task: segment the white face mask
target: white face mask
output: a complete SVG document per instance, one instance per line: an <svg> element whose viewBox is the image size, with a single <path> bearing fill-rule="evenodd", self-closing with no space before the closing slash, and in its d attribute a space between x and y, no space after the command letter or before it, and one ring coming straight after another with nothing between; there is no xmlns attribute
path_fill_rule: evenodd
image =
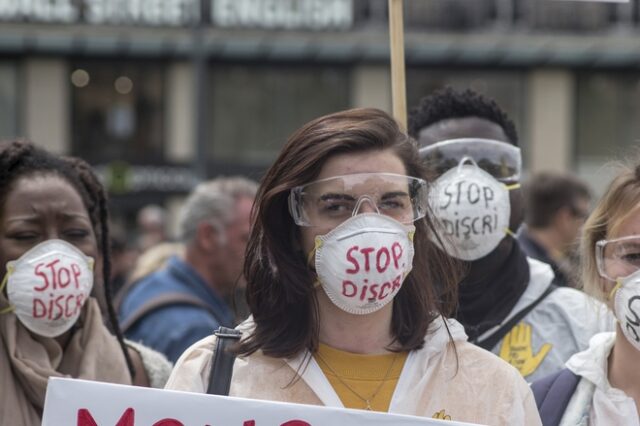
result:
<svg viewBox="0 0 640 426"><path fill-rule="evenodd" d="M640 270L618 281L610 296L614 296L614 312L615 316L619 322L624 335L629 342L638 350L640 350Z"/></svg>
<svg viewBox="0 0 640 426"><path fill-rule="evenodd" d="M93 259L85 255L74 246L62 240L52 239L36 245L18 259L7 263L6 270L7 297L17 317L25 327L35 334L47 337L56 337L70 329L77 320L93 286Z"/></svg>
<svg viewBox="0 0 640 426"><path fill-rule="evenodd" d="M393 299L400 289L407 275L411 271L414 251L413 246L413 235L416 228L412 225L404 225L389 217L374 213L364 213L355 216L345 221L327 234L316 237L315 258L315 266L318 278L325 292L334 304L348 313L362 315L379 310Z"/></svg>
<svg viewBox="0 0 640 426"><path fill-rule="evenodd" d="M430 202L438 222L445 251L452 256L467 261L477 260L491 253L498 245L508 231L511 210L508 187L477 166L469 157L463 158L458 166L449 170L436 180L430 194ZM430 238L438 245L437 240L433 234Z"/></svg>

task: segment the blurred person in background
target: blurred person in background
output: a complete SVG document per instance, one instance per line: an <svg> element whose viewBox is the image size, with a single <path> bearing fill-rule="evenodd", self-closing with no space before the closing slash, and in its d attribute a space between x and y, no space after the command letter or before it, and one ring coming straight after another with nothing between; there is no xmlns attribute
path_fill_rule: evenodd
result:
<svg viewBox="0 0 640 426"><path fill-rule="evenodd" d="M554 273L549 265L527 257L515 239L514 231L518 229L523 219L522 195L519 186L522 162L515 125L495 102L469 90L462 92L445 89L424 98L410 116L410 133L418 139L421 155L433 182L432 201L444 241L442 249L463 262L467 273L459 285L459 305L456 317L464 326L470 341L497 354L514 366L529 381L559 370L570 356L586 347L592 334L612 326L609 322L594 315L596 308L582 292L569 288L558 288L554 283Z"/></svg>
<svg viewBox="0 0 640 426"><path fill-rule="evenodd" d="M138 236L137 241L138 249L141 253L149 248L167 240L167 215L166 211L163 207L156 205L147 205L138 212L136 219Z"/></svg>
<svg viewBox="0 0 640 426"><path fill-rule="evenodd" d="M125 285L132 270L137 260L139 253L135 248L132 243L128 241L124 229L112 223L110 227L112 231L110 236L111 242L110 246L111 250L112 265L111 270L111 290L115 298Z"/></svg>
<svg viewBox="0 0 640 426"><path fill-rule="evenodd" d="M247 250L245 269L251 318L238 327L242 336L233 367L229 395L247 398L369 410L496 425L540 425L530 390L518 372L502 360L468 343L461 324L445 317L456 307L456 262L438 249L429 236L434 234L433 217L428 205L428 187L416 145L387 113L374 109L355 109L332 114L310 121L294 133L264 177L256 199L256 219ZM195 344L182 355L166 388L202 393L223 377L211 373L217 341L214 335Z"/></svg>
<svg viewBox="0 0 640 426"><path fill-rule="evenodd" d="M606 304L617 320L615 331L596 334L591 340L588 349L571 357L566 364L565 370L532 384L538 406L545 425L617 425L640 426L640 299L640 164L636 163L633 167L623 167L611 183L584 225L581 239L582 281L585 291Z"/></svg>
<svg viewBox="0 0 640 426"><path fill-rule="evenodd" d="M141 342L165 354L170 360L175 361L187 347L204 337L220 326L234 326L236 318L226 300L231 296L235 284L241 279L244 254L251 226L251 210L257 187L256 182L240 177L228 177L215 179L198 185L188 197L181 210L179 222L180 241L184 246L184 257L173 256L168 261L166 267L138 281L124 296L119 310L121 325L126 336L132 340Z"/></svg>
<svg viewBox="0 0 640 426"><path fill-rule="evenodd" d="M24 141L0 143L0 263L3 277L0 287L0 414L2 425L31 426L40 424L44 404L47 382L50 377L68 377L122 384L163 387L171 365L159 354L123 339L111 304L108 212L105 191L88 164L79 159L55 156ZM106 312L113 334L106 325L96 297L99 292L105 301Z"/></svg>
<svg viewBox="0 0 640 426"><path fill-rule="evenodd" d="M122 300L132 287L136 285L138 281L166 267L170 259L175 256L184 259L184 245L181 243L164 242L151 247L137 257L134 263L127 272L127 276L124 284L114 296L114 306L119 313Z"/></svg>
<svg viewBox="0 0 640 426"><path fill-rule="evenodd" d="M573 175L546 172L532 175L523 186L524 205L525 215L524 224L518 232L518 240L520 246L527 256L541 261L550 265L556 277L555 283L559 285L576 287L575 272L577 258L575 254L577 243L577 238L589 212L589 205L591 197L588 185Z"/></svg>

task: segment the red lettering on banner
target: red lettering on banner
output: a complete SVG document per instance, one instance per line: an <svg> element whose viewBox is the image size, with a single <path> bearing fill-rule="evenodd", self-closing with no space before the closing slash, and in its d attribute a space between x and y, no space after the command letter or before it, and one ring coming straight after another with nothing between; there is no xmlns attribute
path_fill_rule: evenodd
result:
<svg viewBox="0 0 640 426"><path fill-rule="evenodd" d="M47 289L49 285L49 282L47 277L45 273L44 273L40 270L44 265L44 263L37 264L34 270L36 275L42 277L44 283L42 287L34 287L34 290L39 291L43 291Z"/></svg>
<svg viewBox="0 0 640 426"><path fill-rule="evenodd" d="M88 409L78 409L77 426L98 426ZM127 408L115 426L134 426L135 412L133 408ZM103 426L108 426L106 425L100 425Z"/></svg>
<svg viewBox="0 0 640 426"><path fill-rule="evenodd" d="M382 247L377 253L376 258L376 268L379 273L383 273L388 267L390 263L390 255L388 250L386 247ZM381 258L384 254L386 258L384 264L381 264Z"/></svg>
<svg viewBox="0 0 640 426"><path fill-rule="evenodd" d="M184 426L184 424L177 420L166 418L168 419L163 419L159 421L154 423L153 426Z"/></svg>
<svg viewBox="0 0 640 426"><path fill-rule="evenodd" d="M392 245L391 250L394 262L394 267L395 265L396 270L400 269L399 260L401 259L403 252L402 246L397 242Z"/></svg>
<svg viewBox="0 0 640 426"><path fill-rule="evenodd" d="M78 410L77 415L77 422L76 426L112 426L110 425L98 425L89 410L84 408ZM132 408L127 408L116 424L113 426L135 426L135 410ZM184 426L184 423L174 418L166 418L155 422L152 426ZM280 426L313 426L309 423L302 420L294 419L281 424ZM256 426L256 420L247 420L243 422L243 426ZM204 426L210 426L209 424Z"/></svg>
<svg viewBox="0 0 640 426"><path fill-rule="evenodd" d="M358 250L359 246L352 246L347 252L346 257L347 261L348 261L354 265L354 269L347 269L345 272L349 274L354 274L358 272L359 270L359 265L355 258L351 255L354 250Z"/></svg>
<svg viewBox="0 0 640 426"><path fill-rule="evenodd" d="M357 293L357 286L352 282L348 280L343 280L343 285L342 294L347 297L354 297Z"/></svg>

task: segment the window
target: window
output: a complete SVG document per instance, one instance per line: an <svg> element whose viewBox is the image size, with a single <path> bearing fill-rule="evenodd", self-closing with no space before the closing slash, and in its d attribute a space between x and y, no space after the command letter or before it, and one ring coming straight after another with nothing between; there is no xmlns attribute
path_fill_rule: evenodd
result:
<svg viewBox="0 0 640 426"><path fill-rule="evenodd" d="M291 133L308 121L326 114L349 108L349 72L348 68L330 67L221 65L215 64L211 75L210 96L211 119L209 156L216 162L224 161L247 166L265 167L271 164Z"/></svg>
<svg viewBox="0 0 640 426"><path fill-rule="evenodd" d="M163 157L163 106L164 88L162 67L157 64L146 62L104 61L79 61L72 64L69 77L72 94L72 124L73 154L81 157L93 163L102 163L117 160L133 163L145 163L161 161Z"/></svg>
<svg viewBox="0 0 640 426"><path fill-rule="evenodd" d="M614 170L603 166L608 162L615 159L635 158L639 152L637 147L640 136L640 72L609 72L585 72L577 74L576 149L576 164L579 175L584 178L596 189L596 193L602 193Z"/></svg>

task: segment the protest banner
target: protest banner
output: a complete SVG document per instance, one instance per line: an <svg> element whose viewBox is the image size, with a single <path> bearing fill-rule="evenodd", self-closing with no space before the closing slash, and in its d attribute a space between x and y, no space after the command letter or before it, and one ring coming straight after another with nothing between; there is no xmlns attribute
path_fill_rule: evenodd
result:
<svg viewBox="0 0 640 426"><path fill-rule="evenodd" d="M465 423L365 411L246 399L118 385L62 378L52 378L48 383L42 426L232 426L317 426L321 425L432 426L461 426Z"/></svg>
<svg viewBox="0 0 640 426"><path fill-rule="evenodd" d="M630 1L628 0L555 0L558 1L570 1L589 2L593 2L598 3L596 2L605 3L627 3Z"/></svg>
<svg viewBox="0 0 640 426"><path fill-rule="evenodd" d="M392 100L393 116L405 130L407 127L406 87L405 76L404 32L403 17L403 0L389 0L389 23L390 45L391 69L392 95Z"/></svg>

